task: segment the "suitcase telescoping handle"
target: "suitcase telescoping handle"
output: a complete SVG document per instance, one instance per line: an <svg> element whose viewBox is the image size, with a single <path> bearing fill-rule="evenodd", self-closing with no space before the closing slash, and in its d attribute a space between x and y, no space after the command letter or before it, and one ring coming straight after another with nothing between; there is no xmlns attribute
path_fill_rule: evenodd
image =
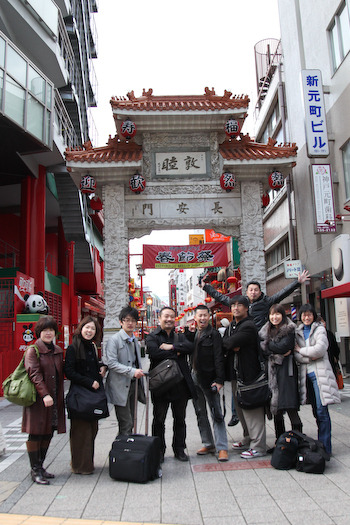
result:
<svg viewBox="0 0 350 525"><path fill-rule="evenodd" d="M145 393L146 397L145 418L145 433L146 437L148 434L148 430L149 410L149 374L145 372L144 374L145 380L146 378L145 384L146 382L146 391ZM136 435L137 431L137 422L138 400L138 388L139 380L140 379L136 378L135 385L135 392L134 413L134 432Z"/></svg>

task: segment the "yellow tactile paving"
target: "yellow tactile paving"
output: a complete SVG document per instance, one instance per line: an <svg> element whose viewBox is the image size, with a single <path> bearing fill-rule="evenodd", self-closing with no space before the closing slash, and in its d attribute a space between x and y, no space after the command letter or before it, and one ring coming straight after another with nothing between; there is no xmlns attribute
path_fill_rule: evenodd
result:
<svg viewBox="0 0 350 525"><path fill-rule="evenodd" d="M160 525L156 524L141 522L127 522L103 520L79 519L71 519L54 517L21 515L11 514L0 514L0 525ZM170 524L162 524L165 525L172 525Z"/></svg>

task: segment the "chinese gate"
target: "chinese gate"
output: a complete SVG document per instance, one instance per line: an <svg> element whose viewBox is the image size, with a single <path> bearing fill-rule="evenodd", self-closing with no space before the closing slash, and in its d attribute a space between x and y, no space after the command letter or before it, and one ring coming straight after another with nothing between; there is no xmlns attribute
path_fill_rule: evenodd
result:
<svg viewBox="0 0 350 525"><path fill-rule="evenodd" d="M270 139L268 144L257 144L247 135L240 134L236 137L226 138L225 123L230 119L237 119L240 128L246 116L249 101L248 97L236 97L226 90L223 96L217 96L214 91L206 88L205 94L196 96L155 97L150 89L137 99L132 91L128 96L111 100L117 131L116 138L110 138L106 147L93 148L88 142L82 150L67 151L67 167L78 188L81 179L87 172L95 178L98 195L102 198L105 222L104 232L106 317L104 327L106 333L116 329L119 311L128 302L128 240L161 229L211 229L238 239L241 261L240 265L243 284L254 278L265 284L265 268L261 197L268 183L269 172L277 169L285 175L295 162L297 148L293 145L278 146ZM123 140L121 128L128 119L133 122L137 131L132 140ZM219 182L226 173L231 176L228 191ZM143 188L137 188L135 174L142 174ZM133 185L128 184L133 177Z"/></svg>

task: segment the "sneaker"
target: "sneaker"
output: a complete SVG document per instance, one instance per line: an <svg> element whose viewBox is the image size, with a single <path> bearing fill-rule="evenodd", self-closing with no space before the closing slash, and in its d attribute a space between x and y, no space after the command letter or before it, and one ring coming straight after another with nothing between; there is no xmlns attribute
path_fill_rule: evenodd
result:
<svg viewBox="0 0 350 525"><path fill-rule="evenodd" d="M247 449L249 447L242 442L233 442L232 445L232 449L237 450L243 449Z"/></svg>
<svg viewBox="0 0 350 525"><path fill-rule="evenodd" d="M238 424L239 422L239 421L238 417L234 416L233 415L231 419L228 423L228 426L234 426Z"/></svg>
<svg viewBox="0 0 350 525"><path fill-rule="evenodd" d="M253 458L265 456L265 454L261 452L257 451L253 449L248 449L248 450L241 453L240 457L246 459L251 459Z"/></svg>

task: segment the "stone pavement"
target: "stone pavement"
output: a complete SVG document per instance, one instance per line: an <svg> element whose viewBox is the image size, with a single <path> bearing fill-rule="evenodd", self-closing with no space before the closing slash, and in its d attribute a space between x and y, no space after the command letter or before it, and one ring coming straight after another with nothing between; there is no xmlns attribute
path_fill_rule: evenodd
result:
<svg viewBox="0 0 350 525"><path fill-rule="evenodd" d="M350 483L350 385L347 379L342 395L343 403L330 407L333 429L333 455L323 475L304 474L293 470L280 472L270 467L270 456L256 460L242 460L237 451L230 451L228 463L219 464L215 456L197 456L196 451L201 445L192 403L189 403L187 416L188 432L187 442L190 463L182 463L174 459L171 449L171 416L167 421L167 449L162 478L143 485L113 481L108 474L108 451L117 432L117 425L113 411L109 418L100 422L99 432L96 440L95 473L90 476L77 476L70 472L69 434L55 436L49 450L47 465L56 476L49 486L40 486L32 483L29 473L29 464L25 449L26 435L20 432L21 408L10 404L5 399L0 400L0 418L7 442L7 454L0 458L0 525L94 525L147 524L214 525L294 524L323 525L334 524L349 525ZM306 434L316 438L316 427L310 406L301 408L301 416ZM241 426L228 427L230 441L241 439ZM268 444L272 446L274 438L272 421L267 421ZM139 428L142 432L144 412L142 405L139 415ZM227 406L230 404L230 384L225 386ZM225 420L230 418L229 409Z"/></svg>

